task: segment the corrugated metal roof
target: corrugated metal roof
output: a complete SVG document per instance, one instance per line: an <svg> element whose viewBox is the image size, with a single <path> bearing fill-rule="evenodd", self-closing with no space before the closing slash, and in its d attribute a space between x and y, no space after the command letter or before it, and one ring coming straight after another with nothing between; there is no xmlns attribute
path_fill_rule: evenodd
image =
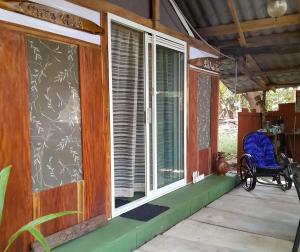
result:
<svg viewBox="0 0 300 252"><path fill-rule="evenodd" d="M246 76L239 76L237 81L237 85L234 77L230 78L222 79L222 81L232 92L241 93L248 92L260 89L260 87L258 84L251 80Z"/></svg>
<svg viewBox="0 0 300 252"><path fill-rule="evenodd" d="M275 74L270 77L271 82L274 83L279 84L288 85L296 83L300 83L300 73L285 73L281 74Z"/></svg>
<svg viewBox="0 0 300 252"><path fill-rule="evenodd" d="M284 68L289 68L296 67L300 66L300 53L295 53L293 54L261 54L252 56L254 57L254 58L261 68L263 70L277 69Z"/></svg>
<svg viewBox="0 0 300 252"><path fill-rule="evenodd" d="M195 28L202 28L230 24L234 23L226 0L175 0L180 8L188 19L189 19ZM300 66L300 53L296 53L292 54L256 54L252 56L262 71ZM240 22L268 18L267 7L267 0L234 0L234 4L236 8ZM262 36L266 36L274 34L281 34L291 32L300 31L300 25L290 25L284 27L260 30L252 32L245 32L246 41L253 37ZM229 77L234 73L234 65L223 59L221 62L221 78L226 85L233 91L235 90L234 78ZM244 92L248 90L261 89L261 85L259 86L251 76L247 77L244 72L239 72L240 75L238 83L237 92ZM273 73L272 75L268 74L267 77L270 84L277 83L277 84L292 83L300 83L299 76L295 73L283 74L279 76ZM237 32L236 34L213 36L215 37L206 37L205 34L200 34L213 43L219 43L228 40L236 40L239 38ZM288 8L285 15L295 14L299 12L298 0L287 0ZM286 43L300 43L297 34L286 40ZM273 38L270 38L269 44L273 43ZM268 43L268 39L264 39L264 43Z"/></svg>
<svg viewBox="0 0 300 252"><path fill-rule="evenodd" d="M177 3L186 16L192 23L196 28L202 28L212 26L216 26L221 25L230 24L234 22L231 16L226 0L176 0ZM234 2L240 21L246 21L260 19L269 17L267 11L267 0L235 0ZM279 28L268 29L257 32L246 32L245 37L252 36L267 35L275 33L282 33L288 31L295 31L300 29L300 25L296 26L290 26ZM288 6L287 10L286 15L298 13L298 6L296 0L287 0ZM218 36L218 39L222 40L233 39L237 37L236 35L227 35L225 36Z"/></svg>

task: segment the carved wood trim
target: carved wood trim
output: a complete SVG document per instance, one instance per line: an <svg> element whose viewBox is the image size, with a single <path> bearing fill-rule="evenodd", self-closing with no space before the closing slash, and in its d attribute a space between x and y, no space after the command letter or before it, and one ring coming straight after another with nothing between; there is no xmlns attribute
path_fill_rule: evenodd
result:
<svg viewBox="0 0 300 252"><path fill-rule="evenodd" d="M94 34L103 35L103 29L99 26L91 21L81 17L47 6L41 4L35 3L28 1L16 2L18 1L10 1L8 2L4 1L0 1L0 8L32 17L45 21L55 24L78 30Z"/></svg>
<svg viewBox="0 0 300 252"><path fill-rule="evenodd" d="M207 58L201 58L191 59L189 62L190 64L200 68L204 70L207 70L212 71L216 73L219 73L220 71L219 66L220 68L220 63L218 59L209 57L205 57Z"/></svg>

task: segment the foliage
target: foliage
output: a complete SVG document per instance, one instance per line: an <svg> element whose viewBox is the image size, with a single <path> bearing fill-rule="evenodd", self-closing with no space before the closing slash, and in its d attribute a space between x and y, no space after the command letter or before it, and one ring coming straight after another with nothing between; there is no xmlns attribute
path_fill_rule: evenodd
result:
<svg viewBox="0 0 300 252"><path fill-rule="evenodd" d="M236 103L242 108L251 108L248 99L246 98L246 94L238 94L236 95L232 92L220 81L219 92L219 98L220 96L219 105L219 119L225 119L223 123L226 123L226 121L232 121L226 119L233 119L237 115L237 111L238 107L233 105ZM278 109L278 104L285 103L294 102L295 98L295 91L293 88L289 88L285 89L282 88L275 91L268 91L266 94L266 107L267 111L276 110ZM237 155L237 129L235 130L232 126L230 131L220 125L219 129L218 150L230 154Z"/></svg>
<svg viewBox="0 0 300 252"><path fill-rule="evenodd" d="M220 99L219 104L219 118L228 118L232 119L236 117L236 113L239 108L239 107L248 108L250 107L248 102L246 98L241 94L235 94L228 89L222 82L220 82L219 91L219 95ZM237 103L237 106L235 106L235 103Z"/></svg>
<svg viewBox="0 0 300 252"><path fill-rule="evenodd" d="M64 212L56 213L43 216L32 221L22 227L9 238L7 246L4 251L5 252L7 251L12 244L18 237L20 235L24 232L28 232L38 241L39 241L42 246L46 252L50 252L50 249L46 239L45 238L42 234L36 227L36 226L46 222L57 218L60 217L71 214L76 214L79 212L75 211L66 211Z"/></svg>
<svg viewBox="0 0 300 252"><path fill-rule="evenodd" d="M80 212L76 211L65 211L63 212L62 212L51 214L44 216L43 216L32 221L22 227L17 231L9 238L8 243L4 251L4 252L8 251L8 250L13 243L22 233L27 231L28 232L41 244L45 252L50 252L50 249L46 239L45 238L42 234L36 227L37 226L48 221L67 215L73 214L77 214ZM11 169L11 166L7 166L1 170L0 173L0 225L1 223L4 205L5 195L8 181Z"/></svg>
<svg viewBox="0 0 300 252"><path fill-rule="evenodd" d="M223 118L233 118L235 110L234 107L235 98L233 93L221 82L220 83L219 93L220 101L219 105L220 117Z"/></svg>
<svg viewBox="0 0 300 252"><path fill-rule="evenodd" d="M228 118L233 119L236 114L236 110L239 108L234 106L235 101L241 108L250 108L249 103L244 94L238 94L236 95L232 92L220 81L219 97L220 97L219 109L220 115L219 113L219 118ZM295 102L295 90L292 88L281 88L274 91L267 91L266 96L266 107L267 111L273 111L278 109L278 104Z"/></svg>
<svg viewBox="0 0 300 252"><path fill-rule="evenodd" d="M9 175L11 170L11 166L7 166L1 170L0 173L0 225L1 223L2 217L4 204L5 196L5 194L7 186Z"/></svg>
<svg viewBox="0 0 300 252"><path fill-rule="evenodd" d="M235 157L237 154L237 132L227 132L223 131L222 133L218 135L218 151L226 152L225 153L226 155L231 154L233 154Z"/></svg>
<svg viewBox="0 0 300 252"><path fill-rule="evenodd" d="M270 91L267 92L266 97L266 105L267 111L273 111L278 109L278 104L286 103L290 103L295 101L295 90L292 88L279 88L281 89L277 89L275 92L270 90Z"/></svg>

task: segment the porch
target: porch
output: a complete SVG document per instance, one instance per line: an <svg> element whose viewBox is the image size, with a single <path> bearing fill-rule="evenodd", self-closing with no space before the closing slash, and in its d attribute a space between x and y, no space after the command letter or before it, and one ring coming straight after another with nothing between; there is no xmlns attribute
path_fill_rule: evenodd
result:
<svg viewBox="0 0 300 252"><path fill-rule="evenodd" d="M181 221L187 218L223 195L223 194L232 190L237 185L237 177L233 175L220 176L212 175L195 184L191 184L166 195L155 200L149 203L169 207L167 211L146 222L126 218L119 216L109 221L107 225L57 248L52 251L57 252L61 252L68 251L77 252L87 251L91 252L95 251L100 252L121 252L131 251L141 246L148 241L154 238L154 242L162 236L154 237L164 232ZM183 223L187 221L186 219Z"/></svg>
<svg viewBox="0 0 300 252"><path fill-rule="evenodd" d="M136 252L185 251L203 251L207 252L216 251L246 251L265 252L270 251L274 252L291 251L297 228L300 211L298 196L294 187L289 191L283 192L279 188L262 186L257 186L254 191L248 192L240 187L234 189L169 230L136 250Z"/></svg>

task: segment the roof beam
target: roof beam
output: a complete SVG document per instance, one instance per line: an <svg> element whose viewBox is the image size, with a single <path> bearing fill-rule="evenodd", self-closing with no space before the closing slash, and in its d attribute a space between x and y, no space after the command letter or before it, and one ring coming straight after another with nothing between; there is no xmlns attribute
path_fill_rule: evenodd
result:
<svg viewBox="0 0 300 252"><path fill-rule="evenodd" d="M240 23L241 29L245 32L256 31L265 29L276 28L293 25L297 25L300 24L299 14L293 14L291 15L287 15L280 17L276 19L272 18L267 18L248 21L245 21ZM237 29L235 24L230 24L226 25L213 26L202 28L198 28L197 31L201 34L207 37L214 36L220 36L234 34L238 33Z"/></svg>
<svg viewBox="0 0 300 252"><path fill-rule="evenodd" d="M229 8L230 12L236 26L236 29L239 35L239 44L242 48L246 46L247 44L241 24L235 7L234 2L233 0L227 0L227 4ZM267 82L268 84L268 80L266 77L260 78L262 77L255 78L250 74L246 64L246 66L245 71L249 79L250 79L264 89L266 85ZM249 64L250 64L250 68L254 68L257 71L261 71L261 70L257 63L253 58L252 56L248 54L246 57L247 61L245 62Z"/></svg>
<svg viewBox="0 0 300 252"><path fill-rule="evenodd" d="M113 4L106 0L69 0L67 1L90 9L103 13L111 13L122 17L140 24L149 28L153 28L153 20L139 16L139 15L131 11L125 9L115 4ZM217 52L213 49L208 46L203 42L199 40L184 34L168 27L160 23L156 30L174 37L188 42L193 46L197 48L213 54L217 54Z"/></svg>
<svg viewBox="0 0 300 252"><path fill-rule="evenodd" d="M299 87L300 85L300 83L295 83L279 84L274 84L272 83L268 85L267 86L268 89L281 88L297 87Z"/></svg>
<svg viewBox="0 0 300 252"><path fill-rule="evenodd" d="M285 68L273 69L265 71L262 73L256 72L258 73L251 73L256 76L269 75L283 74L296 73L300 73L300 66L296 66L298 67L289 68Z"/></svg>
<svg viewBox="0 0 300 252"><path fill-rule="evenodd" d="M244 56L248 54L254 55L261 54L289 54L300 53L300 43L295 43L297 44L283 45L279 45L281 46L276 45L264 46L254 47L250 47L244 48L234 47L222 48L221 52L228 55L240 56Z"/></svg>
<svg viewBox="0 0 300 252"><path fill-rule="evenodd" d="M286 45L294 43L300 43L300 31L296 31L294 32L288 32L276 34L264 35L265 36L248 37L246 47L255 47L267 45ZM238 46L240 41L236 40L227 40L225 41L220 42L214 45L220 48ZM300 19L300 14L299 17Z"/></svg>
<svg viewBox="0 0 300 252"><path fill-rule="evenodd" d="M261 76L253 76L252 73L254 71L258 72L263 73L261 69L253 57L249 54L247 54L246 57L246 67L248 71L250 71L250 73L248 73L248 75L250 78L252 80L258 84L258 85L262 87L262 89L265 89L266 85L267 84L269 83L269 79L265 76L259 77Z"/></svg>
<svg viewBox="0 0 300 252"><path fill-rule="evenodd" d="M237 31L239 35L239 43L243 48L246 44L246 40L240 23L236 9L234 5L234 4L233 0L227 0L227 4L229 8L230 12L235 24Z"/></svg>
<svg viewBox="0 0 300 252"><path fill-rule="evenodd" d="M296 67L290 68L285 68L273 69L262 72L260 71L251 72L251 75L255 77L258 76L270 76L280 74L298 73L300 72L300 66ZM222 78L233 78L236 76L233 74L223 74L221 73Z"/></svg>

